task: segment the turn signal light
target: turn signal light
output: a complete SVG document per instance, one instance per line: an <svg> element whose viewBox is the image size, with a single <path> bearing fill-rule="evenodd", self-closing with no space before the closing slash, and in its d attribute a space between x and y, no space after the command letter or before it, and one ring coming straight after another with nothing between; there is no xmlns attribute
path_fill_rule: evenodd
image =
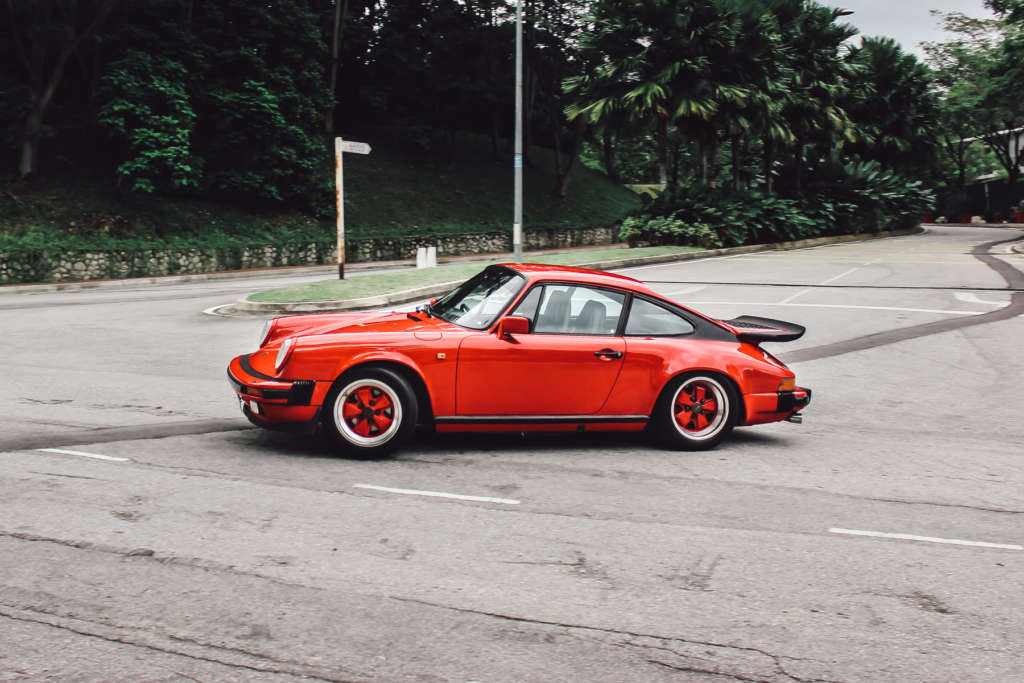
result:
<svg viewBox="0 0 1024 683"><path fill-rule="evenodd" d="M795 377L783 379L780 383L778 389L779 392L788 391L794 391L796 388L796 384Z"/></svg>

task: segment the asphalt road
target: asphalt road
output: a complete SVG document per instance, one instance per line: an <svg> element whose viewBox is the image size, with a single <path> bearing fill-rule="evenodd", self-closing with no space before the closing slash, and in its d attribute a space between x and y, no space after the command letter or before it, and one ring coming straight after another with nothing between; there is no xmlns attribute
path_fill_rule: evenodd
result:
<svg viewBox="0 0 1024 683"><path fill-rule="evenodd" d="M665 452L633 436L434 437L383 463L340 460L317 438L271 434L248 427L223 376L229 357L254 348L262 320L204 315L203 311L268 285L252 280L41 294L0 294L0 417L0 680L267 681L1003 681L1024 680L1024 359L1024 257L996 243L1023 237L1021 230L948 227L908 237L623 270L714 317L750 314L793 320L809 328L803 340L772 347L816 393L805 422L740 429L716 451L694 453ZM395 493L378 487L482 497L477 500Z"/></svg>

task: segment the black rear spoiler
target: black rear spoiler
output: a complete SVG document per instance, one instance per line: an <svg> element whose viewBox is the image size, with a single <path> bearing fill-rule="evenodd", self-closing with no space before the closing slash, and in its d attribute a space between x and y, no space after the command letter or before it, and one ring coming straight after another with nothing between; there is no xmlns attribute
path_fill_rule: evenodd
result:
<svg viewBox="0 0 1024 683"><path fill-rule="evenodd" d="M718 321L732 328L740 340L754 344L768 341L783 342L797 340L805 333L805 327L789 322L754 316L746 315L731 319Z"/></svg>

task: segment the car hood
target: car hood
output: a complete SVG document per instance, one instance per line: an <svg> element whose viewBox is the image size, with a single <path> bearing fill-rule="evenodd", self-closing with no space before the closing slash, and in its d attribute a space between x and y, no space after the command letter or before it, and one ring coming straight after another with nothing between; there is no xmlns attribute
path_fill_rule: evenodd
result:
<svg viewBox="0 0 1024 683"><path fill-rule="evenodd" d="M290 316L276 319L274 327L267 343L294 336L305 336L347 333L398 333L403 332L414 333L426 331L437 331L442 327L451 327L451 324L436 318L429 317L422 313L412 314L393 312L365 312L353 313L315 314Z"/></svg>

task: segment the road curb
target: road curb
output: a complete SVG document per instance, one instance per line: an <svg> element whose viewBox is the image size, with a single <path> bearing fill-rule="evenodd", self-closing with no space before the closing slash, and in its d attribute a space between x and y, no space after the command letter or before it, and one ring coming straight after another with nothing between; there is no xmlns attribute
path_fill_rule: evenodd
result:
<svg viewBox="0 0 1024 683"><path fill-rule="evenodd" d="M318 312L339 312L356 311L404 303L445 294L464 280L457 280L367 297L298 302L256 302L243 297L230 306L231 312L263 315ZM742 246L666 255L618 259L579 264L572 266L599 270L608 270L681 261L694 260L767 251L796 249L911 235L923 232L923 228L873 233L813 238L776 243Z"/></svg>

